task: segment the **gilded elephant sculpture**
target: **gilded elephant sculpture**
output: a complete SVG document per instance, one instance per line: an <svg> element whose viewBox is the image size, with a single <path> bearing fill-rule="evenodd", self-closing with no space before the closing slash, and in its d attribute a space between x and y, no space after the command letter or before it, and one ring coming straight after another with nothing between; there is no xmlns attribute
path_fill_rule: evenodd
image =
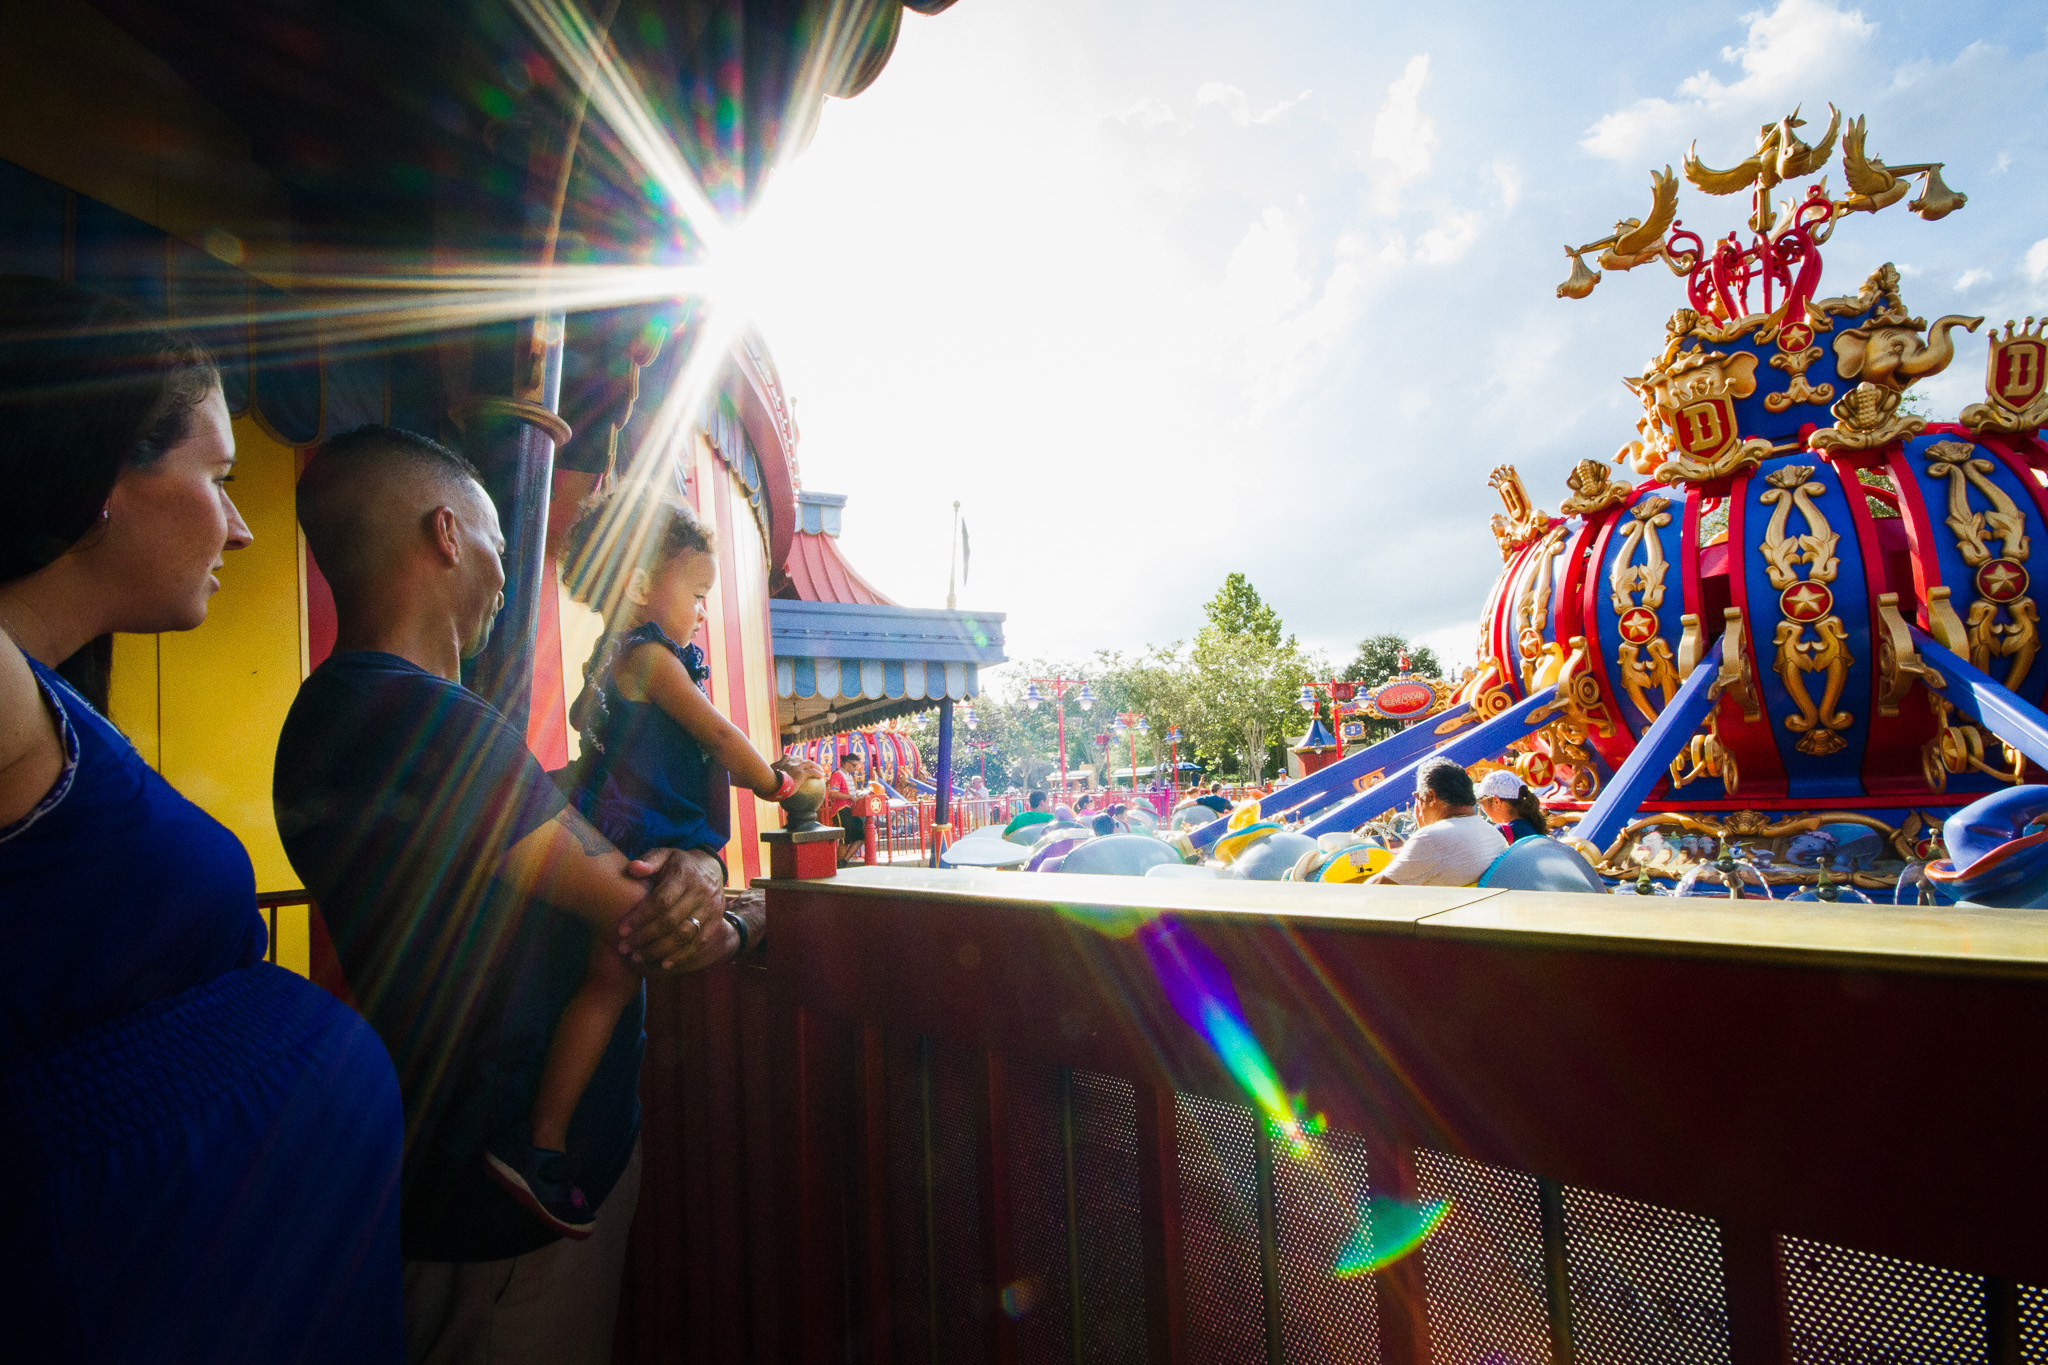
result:
<svg viewBox="0 0 2048 1365"><path fill-rule="evenodd" d="M1842 332L1834 341L1837 367L1843 379L1864 381L1898 393L1919 379L1942 372L1955 357L1951 332L1956 326L1972 332L1984 321L1982 317L1943 316L1929 329L1921 320L1905 316L1902 310L1886 310L1862 326Z"/></svg>

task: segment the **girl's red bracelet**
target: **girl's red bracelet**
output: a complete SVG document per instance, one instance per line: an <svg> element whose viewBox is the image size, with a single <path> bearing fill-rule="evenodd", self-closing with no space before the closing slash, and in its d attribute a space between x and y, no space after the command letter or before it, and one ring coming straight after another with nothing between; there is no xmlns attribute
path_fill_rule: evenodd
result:
<svg viewBox="0 0 2048 1365"><path fill-rule="evenodd" d="M773 802L780 802L785 801L796 793L798 784L793 775L787 772L780 773L781 779L776 789L767 799Z"/></svg>

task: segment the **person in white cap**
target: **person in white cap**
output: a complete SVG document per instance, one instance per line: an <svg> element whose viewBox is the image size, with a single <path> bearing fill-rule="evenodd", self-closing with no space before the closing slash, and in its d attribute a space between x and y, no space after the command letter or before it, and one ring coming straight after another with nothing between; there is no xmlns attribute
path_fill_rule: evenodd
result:
<svg viewBox="0 0 2048 1365"><path fill-rule="evenodd" d="M1450 759L1434 759L1424 763L1417 772L1415 810L1418 828L1373 882L1413 886L1429 885L1472 886L1507 845L1499 830L1477 811L1473 782L1463 767Z"/></svg>
<svg viewBox="0 0 2048 1365"><path fill-rule="evenodd" d="M1511 843L1527 837L1548 835L1548 819L1536 794L1512 769L1497 769L1486 774L1477 786L1478 808L1499 827L1504 837Z"/></svg>

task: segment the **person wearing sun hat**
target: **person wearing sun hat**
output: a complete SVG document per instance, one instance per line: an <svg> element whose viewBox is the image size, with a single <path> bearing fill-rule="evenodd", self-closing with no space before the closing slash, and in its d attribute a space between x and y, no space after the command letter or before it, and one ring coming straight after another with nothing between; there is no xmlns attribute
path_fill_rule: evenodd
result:
<svg viewBox="0 0 2048 1365"><path fill-rule="evenodd" d="M1548 819L1536 794L1512 769L1497 769L1487 773L1477 786L1477 799L1480 810L1499 826L1504 837L1511 843L1527 837L1548 835Z"/></svg>

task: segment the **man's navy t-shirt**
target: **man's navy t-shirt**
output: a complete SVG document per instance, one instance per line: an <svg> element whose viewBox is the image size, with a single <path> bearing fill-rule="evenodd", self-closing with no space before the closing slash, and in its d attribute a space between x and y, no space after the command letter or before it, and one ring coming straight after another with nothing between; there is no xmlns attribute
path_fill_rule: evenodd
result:
<svg viewBox="0 0 2048 1365"><path fill-rule="evenodd" d="M408 1120L401 1209L402 1255L412 1260L479 1261L522 1255L555 1239L487 1176L482 1152L488 1139L527 1120L555 1022L584 977L591 931L571 915L523 900L493 876L506 848L559 813L565 800L504 718L476 694L391 654L353 651L327 659L302 685L280 737L274 781L277 821L286 852L328 925L356 1002L391 1051ZM569 1126L569 1142L586 1195L600 1203L622 1173L638 1130L644 995L625 1012Z"/></svg>

